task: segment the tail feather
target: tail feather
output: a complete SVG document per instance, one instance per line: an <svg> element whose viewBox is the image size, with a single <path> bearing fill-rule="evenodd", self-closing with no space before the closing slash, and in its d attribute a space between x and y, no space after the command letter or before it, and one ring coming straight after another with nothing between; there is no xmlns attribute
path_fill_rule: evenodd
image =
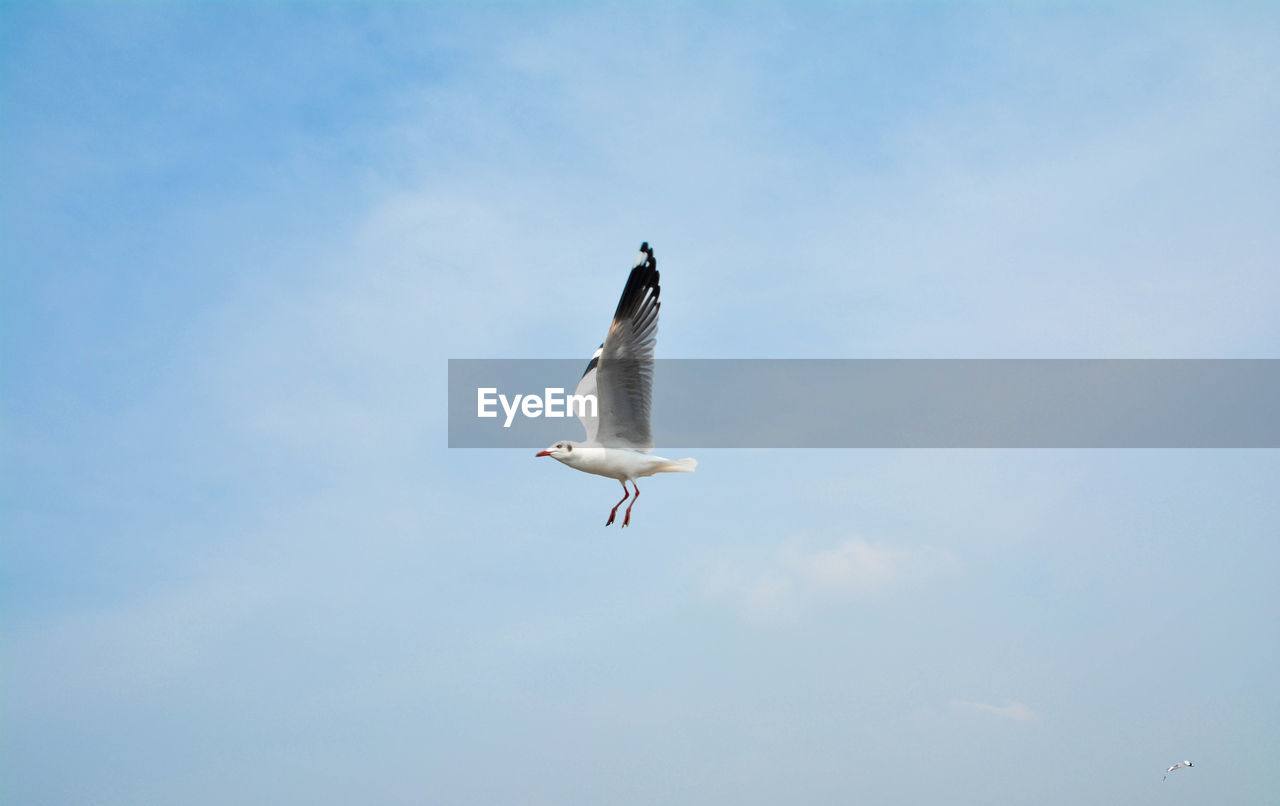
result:
<svg viewBox="0 0 1280 806"><path fill-rule="evenodd" d="M692 458L683 458L685 459L667 461L656 467L655 472L677 472L690 473L694 471L698 463L696 459Z"/></svg>

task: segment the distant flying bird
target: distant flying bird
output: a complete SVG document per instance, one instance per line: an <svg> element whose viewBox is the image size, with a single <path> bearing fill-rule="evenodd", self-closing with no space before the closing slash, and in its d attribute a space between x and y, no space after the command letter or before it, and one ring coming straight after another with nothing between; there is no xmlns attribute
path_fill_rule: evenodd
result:
<svg viewBox="0 0 1280 806"><path fill-rule="evenodd" d="M1183 761L1175 764L1167 768L1166 772L1162 780L1167 780L1167 774L1184 767L1191 768L1189 767L1194 767L1194 764L1188 760Z"/></svg>
<svg viewBox="0 0 1280 806"><path fill-rule="evenodd" d="M649 454L653 447L650 422L653 370L653 354L656 338L660 285L653 251L645 241L631 271L605 339L590 360L574 394L596 396L596 408L578 406L579 417L586 431L586 442L560 441L535 455L550 456L574 469L619 480L625 495L613 508L605 525L613 524L618 507L630 497L626 482L631 481L636 495L626 509L622 527L628 527L632 508L640 493L635 479L663 472L693 472L698 462L692 458L670 460Z"/></svg>

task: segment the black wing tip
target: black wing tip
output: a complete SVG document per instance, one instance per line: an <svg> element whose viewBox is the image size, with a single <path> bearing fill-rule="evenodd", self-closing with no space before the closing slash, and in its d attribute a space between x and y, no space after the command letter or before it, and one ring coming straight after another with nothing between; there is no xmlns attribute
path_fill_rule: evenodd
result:
<svg viewBox="0 0 1280 806"><path fill-rule="evenodd" d="M638 313L642 307L657 307L660 293L660 274L656 268L656 261L650 244L646 241L641 244L641 251L645 256L644 260L633 267L615 312L615 319L632 317Z"/></svg>
<svg viewBox="0 0 1280 806"><path fill-rule="evenodd" d="M639 253L644 256L635 264L635 268L646 267L656 269L656 258L652 249L646 240L640 246Z"/></svg>

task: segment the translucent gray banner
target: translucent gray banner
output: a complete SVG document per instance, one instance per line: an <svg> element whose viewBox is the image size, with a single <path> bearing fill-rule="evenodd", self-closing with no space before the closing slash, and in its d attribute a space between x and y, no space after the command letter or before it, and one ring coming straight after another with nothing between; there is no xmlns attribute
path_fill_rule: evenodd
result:
<svg viewBox="0 0 1280 806"><path fill-rule="evenodd" d="M659 448L1280 448L1280 360L1011 360L671 359L656 361L652 413L654 439ZM559 439L584 440L571 396L586 363L580 360L454 359L449 361L449 446L455 448L542 448Z"/></svg>

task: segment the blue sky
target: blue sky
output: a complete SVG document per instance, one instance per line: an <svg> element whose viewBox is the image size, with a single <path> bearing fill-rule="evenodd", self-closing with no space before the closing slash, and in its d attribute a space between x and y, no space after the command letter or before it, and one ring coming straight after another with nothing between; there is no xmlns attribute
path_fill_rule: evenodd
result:
<svg viewBox="0 0 1280 806"><path fill-rule="evenodd" d="M1274 451L704 451L696 475L651 479L625 533L601 528L617 486L517 452L446 450L444 375L448 357L586 357L599 341L637 243L653 243L664 275L659 357L1275 357L1280 346L1280 151L1280 13L1270 4L544 5L7 4L0 8L0 179L2 411L3 790L20 803L782 803L1266 803L1280 795L1269 769L1278 741L1280 459ZM1162 768L1186 757L1198 765L1161 784Z"/></svg>

